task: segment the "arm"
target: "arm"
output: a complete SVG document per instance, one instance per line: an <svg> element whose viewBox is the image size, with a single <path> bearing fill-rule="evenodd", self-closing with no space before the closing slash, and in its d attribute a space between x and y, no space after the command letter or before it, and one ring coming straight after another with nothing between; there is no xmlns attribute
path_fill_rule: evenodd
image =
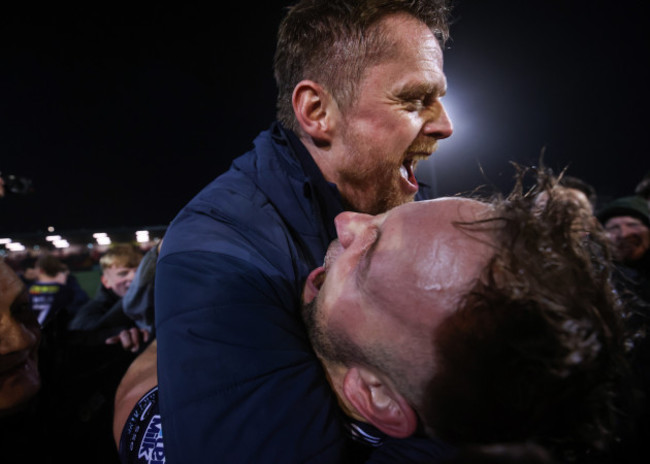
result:
<svg viewBox="0 0 650 464"><path fill-rule="evenodd" d="M122 430L131 412L139 400L152 388L157 385L156 365L157 367L156 355L157 343L154 339L150 345L134 360L127 370L116 391L114 404L113 433L115 443L118 448Z"/></svg>
<svg viewBox="0 0 650 464"><path fill-rule="evenodd" d="M69 330L96 330L117 328L116 332L124 328L128 328L133 326L134 322L124 314L121 298L108 307L97 301L91 300L79 309L69 324Z"/></svg>
<svg viewBox="0 0 650 464"><path fill-rule="evenodd" d="M147 343L150 338L149 331L135 327L135 322L128 317L124 312L121 299L115 301L112 305L107 307L108 300L104 300L96 298L82 306L68 324L68 331L74 331L78 334L84 333L85 343L96 344L120 344L125 351L138 352L143 344Z"/></svg>
<svg viewBox="0 0 650 464"><path fill-rule="evenodd" d="M122 310L121 301L118 301L107 307L103 300L96 298L90 300L85 304L79 308L73 316L68 325L69 330L93 330L98 328L101 321L107 314L110 315L119 314ZM102 289L97 292L105 292L107 290Z"/></svg>

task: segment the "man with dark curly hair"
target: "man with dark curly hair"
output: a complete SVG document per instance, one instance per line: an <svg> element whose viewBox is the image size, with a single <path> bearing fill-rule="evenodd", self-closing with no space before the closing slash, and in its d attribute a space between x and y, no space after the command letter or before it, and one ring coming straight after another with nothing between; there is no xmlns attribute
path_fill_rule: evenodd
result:
<svg viewBox="0 0 650 464"><path fill-rule="evenodd" d="M345 413L351 435L373 444L380 453L371 455L366 462L445 462L462 449L459 459L513 459L505 462L603 462L625 456L615 445L625 419L623 397L630 377L625 357L620 302L610 283L612 270L607 237L598 223L550 176L539 170L537 187L524 193L521 181L509 196L484 200L456 197L409 203L379 215L343 212L334 220L339 238L330 245L323 265L311 271L304 286L302 315L312 344L328 376L329 383ZM115 440L138 435L124 427L128 413L141 396L155 385L156 355L154 351L140 357L123 382L116 403ZM438 455L404 455L403 438L414 445L426 438L438 444ZM139 424L145 412L157 435L164 429L151 413L158 396L133 412L127 423ZM280 370L266 379L271 383L287 376ZM133 450L143 449L139 440L130 441ZM151 452L163 452L151 443L145 443Z"/></svg>
<svg viewBox="0 0 650 464"><path fill-rule="evenodd" d="M304 317L316 351L347 414L361 422L371 424L388 437L407 437L419 431L457 446L534 442L546 448L561 461L569 458L589 461L610 452L617 435L617 396L626 374L618 299L610 284L610 261L605 234L595 221L586 221L582 207L542 175L538 190L524 194L520 188L506 198L487 202L466 198L447 198L407 204L376 216L344 212L335 219L339 239L330 246L324 265L311 273L306 284ZM546 199L540 207L539 192L544 190Z"/></svg>

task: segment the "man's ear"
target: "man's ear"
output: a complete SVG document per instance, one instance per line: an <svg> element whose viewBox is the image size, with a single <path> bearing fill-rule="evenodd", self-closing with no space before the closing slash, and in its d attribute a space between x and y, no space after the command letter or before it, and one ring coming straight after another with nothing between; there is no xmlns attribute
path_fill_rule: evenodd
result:
<svg viewBox="0 0 650 464"><path fill-rule="evenodd" d="M311 272L308 276L304 287L302 299L304 304L309 304L315 299L319 292L321 287L324 280L325 273L323 267L318 267Z"/></svg>
<svg viewBox="0 0 650 464"><path fill-rule="evenodd" d="M107 279L103 274L100 276L100 280L103 286L107 288L109 288L107 284Z"/></svg>
<svg viewBox="0 0 650 464"><path fill-rule="evenodd" d="M320 146L329 145L332 137L331 133L334 126L334 113L338 110L334 101L331 96L322 86L311 80L303 80L297 84L293 91L292 100L293 108L298 122L303 131L313 139L315 145Z"/></svg>
<svg viewBox="0 0 650 464"><path fill-rule="evenodd" d="M343 381L343 394L347 400L365 420L390 436L397 438L404 438L413 434L417 427L417 417L414 411L402 395L372 372L365 368L353 367L348 370Z"/></svg>

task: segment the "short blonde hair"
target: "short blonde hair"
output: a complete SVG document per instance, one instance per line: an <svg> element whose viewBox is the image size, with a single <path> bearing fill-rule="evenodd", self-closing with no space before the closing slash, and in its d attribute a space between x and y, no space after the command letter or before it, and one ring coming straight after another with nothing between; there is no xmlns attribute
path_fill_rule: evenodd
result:
<svg viewBox="0 0 650 464"><path fill-rule="evenodd" d="M137 268L143 256L142 251L137 246L127 243L119 243L113 245L100 259L100 264L102 271L103 271L111 267L120 267Z"/></svg>

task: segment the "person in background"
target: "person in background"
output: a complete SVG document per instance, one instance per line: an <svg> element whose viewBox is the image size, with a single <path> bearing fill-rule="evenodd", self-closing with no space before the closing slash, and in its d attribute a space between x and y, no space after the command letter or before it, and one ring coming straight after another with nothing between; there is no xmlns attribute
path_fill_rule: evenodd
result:
<svg viewBox="0 0 650 464"><path fill-rule="evenodd" d="M117 464L119 460L111 439L109 421L101 416L113 413L111 408L105 408L102 412L98 393L102 389L88 390L88 379L97 367L97 361L92 370L74 361L79 352L88 352L88 347L81 345L73 345L65 338L57 339L54 344L51 338L51 323L41 327L30 304L29 294L24 283L4 261L0 260L0 453L4 462L34 462L49 464L63 462L74 464L92 462L96 464ZM96 379L104 388L112 381L104 369Z"/></svg>
<svg viewBox="0 0 650 464"><path fill-rule="evenodd" d="M101 274L101 283L94 297L78 310L68 325L68 329L72 331L83 331L89 334L98 343L119 343L126 350L137 352L150 340L150 334L145 330L138 328L133 320L125 314L122 300L129 288L142 258L142 252L137 246L130 244L115 244L100 258Z"/></svg>
<svg viewBox="0 0 650 464"><path fill-rule="evenodd" d="M52 403L57 397L62 407L55 410L62 423L70 424L69 439L75 442L82 442L87 449L88 461L114 463L118 459L112 438L113 401L120 380L131 363L150 341L148 332L137 327L134 321L124 313L122 299L128 291L142 257L142 252L136 245L118 243L110 247L100 258L101 274L99 287L96 295L77 311L69 322L65 331L56 331L52 334L48 331L45 344L49 349L43 352L49 358L43 367L43 373L57 380L49 391Z"/></svg>
<svg viewBox="0 0 650 464"><path fill-rule="evenodd" d="M615 260L632 286L635 293L644 300L650 302L650 211L645 200L641 197L635 196L617 198L606 205L596 214L605 229L612 243Z"/></svg>
<svg viewBox="0 0 650 464"><path fill-rule="evenodd" d="M33 310L37 312L39 322L42 327L59 315L61 311L65 313L63 316L66 321L84 304L90 299L78 283L65 264L56 257L45 252L36 260L36 279L29 287L30 300Z"/></svg>
<svg viewBox="0 0 650 464"><path fill-rule="evenodd" d="M630 334L628 346L628 356L635 372L636 384L635 394L639 397L640 404L635 413L638 424L630 433L632 437L628 439L631 456L637 453L640 457L645 453L647 438L650 434L650 257L650 212L647 201L639 196L628 196L616 199L606 204L597 214L611 241L616 270L613 280L626 307L625 327Z"/></svg>
<svg viewBox="0 0 650 464"><path fill-rule="evenodd" d="M41 330L35 314L30 307L28 294L25 285L15 273L4 261L0 259L0 420L23 408L39 391L41 387L41 379L38 367L38 350L41 337Z"/></svg>
<svg viewBox="0 0 650 464"><path fill-rule="evenodd" d="M41 447L35 446L34 435L43 436L46 429L43 425L43 418L39 413L39 395L42 390L43 381L39 367L39 350L41 338L41 329L29 302L29 295L24 283L4 261L0 258L0 452L3 462L53 462L45 458L46 454ZM46 434L40 445L47 445L49 440Z"/></svg>

